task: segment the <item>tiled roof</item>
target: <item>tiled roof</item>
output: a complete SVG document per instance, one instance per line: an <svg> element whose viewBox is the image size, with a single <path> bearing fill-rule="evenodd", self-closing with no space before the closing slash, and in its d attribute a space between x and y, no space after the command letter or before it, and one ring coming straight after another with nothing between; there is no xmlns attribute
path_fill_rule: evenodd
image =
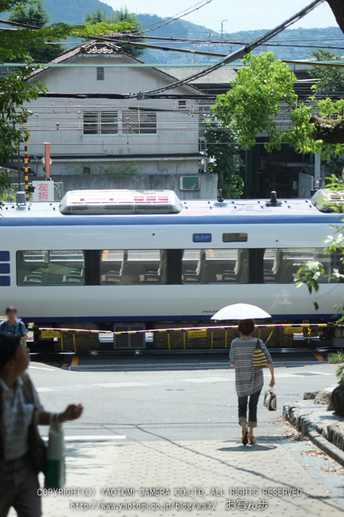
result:
<svg viewBox="0 0 344 517"><path fill-rule="evenodd" d="M55 63L57 64L62 63L78 55L86 54L87 55L98 55L121 54L128 55L120 49L122 48L110 42L98 41L89 41L91 42L84 43L62 53L58 57L51 61L51 63ZM37 75L47 69L43 67L34 71L31 76Z"/></svg>
<svg viewBox="0 0 344 517"><path fill-rule="evenodd" d="M232 82L236 77L236 72L234 67L230 66L225 66L217 70L209 73L195 80L191 80L190 84L196 85L209 83L216 84L226 84ZM183 80L200 72L205 69L195 66L195 67L185 68L181 67L177 68L164 68L163 71L178 79L179 80Z"/></svg>

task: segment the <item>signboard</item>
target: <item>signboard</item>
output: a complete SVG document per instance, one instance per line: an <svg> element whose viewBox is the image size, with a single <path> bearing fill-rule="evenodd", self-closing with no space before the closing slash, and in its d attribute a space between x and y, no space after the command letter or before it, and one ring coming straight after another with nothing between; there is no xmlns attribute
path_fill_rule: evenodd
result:
<svg viewBox="0 0 344 517"><path fill-rule="evenodd" d="M303 334L303 328L301 327L285 327L284 330L284 334Z"/></svg>
<svg viewBox="0 0 344 517"><path fill-rule="evenodd" d="M52 181L46 181L42 180L44 181L33 181L32 184L35 189L33 193L33 201L42 201L40 202L54 201L54 182Z"/></svg>
<svg viewBox="0 0 344 517"><path fill-rule="evenodd" d="M207 337L207 329L201 329L199 330L194 330L188 331L188 337L189 339L196 338L203 338Z"/></svg>
<svg viewBox="0 0 344 517"><path fill-rule="evenodd" d="M61 336L61 332L59 331L52 331L48 330L50 331L41 331L41 338L44 339L60 338Z"/></svg>

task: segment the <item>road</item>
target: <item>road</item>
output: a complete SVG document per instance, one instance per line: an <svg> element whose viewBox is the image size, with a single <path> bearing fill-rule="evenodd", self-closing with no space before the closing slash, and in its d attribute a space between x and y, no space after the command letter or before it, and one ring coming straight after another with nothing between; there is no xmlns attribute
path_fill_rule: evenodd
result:
<svg viewBox="0 0 344 517"><path fill-rule="evenodd" d="M93 371L90 360L86 371L65 370L39 363L31 363L30 372L46 410L60 411L71 402L83 403L85 410L82 420L64 425L67 441L69 482L74 486L83 479L92 479L95 486L222 486L225 480L227 486L256 486L262 489L266 486L303 487L304 495L296 500L286 497L279 500L272 500L269 511L261 513L267 517L283 509L282 515L293 517L307 515L314 517L327 516L328 512L337 517L344 509L342 469L332 460L316 452L311 442L298 440L297 434L281 417L282 404L302 398L304 391L318 390L336 383L336 366L321 362L310 356L276 360L276 391L278 398L278 412L268 412L260 401L257 432L258 446L242 448L240 441L240 430L237 420L237 400L234 387L234 371L224 360L221 369L218 358L216 367L212 368L213 357L206 362L204 356L199 356L197 369L197 360L170 358L171 368L166 360L150 359L150 366L130 371ZM48 498L43 501L45 516L69 516L70 501ZM223 510L195 515L225 515L229 514ZM254 512L232 511L233 515L254 515ZM136 513L117 512L118 515L145 515L141 512ZM169 515L189 515L177 511ZM265 375L267 387L269 374L266 370ZM94 512L96 517L108 514ZM47 435L47 429L42 428L42 434Z"/></svg>
<svg viewBox="0 0 344 517"><path fill-rule="evenodd" d="M71 401L82 402L86 408L83 418L78 422L66 425L66 433L73 435L98 435L125 434L128 439L142 440L157 438L162 435L169 439L217 439L222 440L239 433L237 418L237 402L234 384L234 369L227 367L227 360L222 359L222 369L218 364L214 369L206 363L206 369L194 369L196 365L205 368L205 358L201 356L190 363L190 358L180 362L170 357L170 368L165 359L162 367L160 361L151 360L147 369L139 371L93 371L92 366L88 365L87 371L70 371L39 364L31 363L30 371L44 404L49 410L58 411ZM337 366L310 360L304 361L284 362L280 359L276 364L276 392L278 396L279 416L284 404L302 398L304 391L318 390L336 383L335 371ZM272 424L276 415L261 408L259 416L260 433L268 435L273 432ZM269 378L269 372L265 371L265 379ZM131 364L138 365L133 358ZM94 360L93 368L97 368L97 364ZM190 365L188 370L185 361Z"/></svg>

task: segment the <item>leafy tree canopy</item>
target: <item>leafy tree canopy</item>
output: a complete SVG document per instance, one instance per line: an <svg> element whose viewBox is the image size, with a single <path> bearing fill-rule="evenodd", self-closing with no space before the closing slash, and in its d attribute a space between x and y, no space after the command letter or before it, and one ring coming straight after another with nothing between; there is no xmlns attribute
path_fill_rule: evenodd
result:
<svg viewBox="0 0 344 517"><path fill-rule="evenodd" d="M344 152L344 139L340 140L337 136L331 139L332 125L330 131L323 122L329 119L335 121L339 133L341 129L340 124L343 123L344 99L333 101L329 99L317 99L314 95L305 102L299 102L298 97L294 90L295 75L287 65L275 59L273 53L264 53L258 56L250 54L243 59L243 68L239 70L236 78L232 84L232 89L216 98L215 106L212 108L218 120L232 129L237 136L237 141L241 148L248 149L255 144L257 136L263 132L267 133L269 140L266 144L267 150L280 149L282 144L288 144L301 154L310 152L319 153L325 160L332 156L337 156ZM286 122L289 118L291 122L289 126L281 127L281 117L284 112ZM344 137L344 128L342 133Z"/></svg>
<svg viewBox="0 0 344 517"><path fill-rule="evenodd" d="M31 113L23 105L37 98L40 92L44 92L45 88L41 83L28 81L35 66L30 53L43 52L47 51L46 41L62 40L68 37L87 39L112 33L131 30L131 24L125 21L121 21L110 25L105 22L93 23L88 22L82 25L75 26L59 23L47 26L47 14L41 9L40 4L34 1L27 7L27 0L0 0L0 12L13 11L12 16L30 17L33 12L39 19L39 28L35 29L18 27L13 30L2 30L0 42L0 62L24 62L28 65L12 73L0 78L0 163L4 164L9 163L18 152L20 145L24 140L24 125ZM0 191L8 185L9 179L5 173L0 173ZM31 20L30 25L34 25ZM23 23L22 19L19 23Z"/></svg>
<svg viewBox="0 0 344 517"><path fill-rule="evenodd" d="M14 8L9 15L8 20L11 21L26 25L31 25L40 28L47 26L50 18L49 12L43 7L43 2L39 0L37 2L26 5L19 5ZM52 45L47 44L47 39L42 39L43 46L32 45L29 40L26 50L27 52L34 61L40 63L48 62L52 60L62 53L66 49L63 45L56 43Z"/></svg>
<svg viewBox="0 0 344 517"><path fill-rule="evenodd" d="M132 33L140 33L142 30L142 24L138 20L135 14L129 12L126 7L122 7L113 14L109 14L99 6L95 10L90 13L86 13L85 20L86 23L101 23L103 22L109 25L113 24L117 26L120 24L126 24L127 28L121 32ZM144 49L142 48L129 45L123 45L122 47L123 51L135 57L139 57L144 53ZM140 42L144 41L143 37L136 40Z"/></svg>
<svg viewBox="0 0 344 517"><path fill-rule="evenodd" d="M206 155L212 159L208 168L208 172L218 174L218 187L222 190L223 198L230 199L238 198L242 195L244 183L239 173L240 169L243 165L240 155L240 151L234 135L231 129L217 122L213 119L209 119L204 122L205 127L204 136L206 140Z"/></svg>
<svg viewBox="0 0 344 517"><path fill-rule="evenodd" d="M317 92L321 91L330 93L337 92L344 92L344 73L342 68L318 66L313 66L311 69L311 75L319 80L315 88ZM331 51L320 48L319 49L310 51L308 55L309 57L318 61L335 61L342 60L341 55Z"/></svg>

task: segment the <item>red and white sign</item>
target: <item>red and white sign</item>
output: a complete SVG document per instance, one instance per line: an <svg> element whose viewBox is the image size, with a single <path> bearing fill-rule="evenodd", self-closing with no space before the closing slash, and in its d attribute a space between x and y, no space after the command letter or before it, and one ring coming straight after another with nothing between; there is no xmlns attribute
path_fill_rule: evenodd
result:
<svg viewBox="0 0 344 517"><path fill-rule="evenodd" d="M54 201L54 182L52 181L33 181L32 184L35 189L33 193L33 201L46 202L50 201Z"/></svg>

